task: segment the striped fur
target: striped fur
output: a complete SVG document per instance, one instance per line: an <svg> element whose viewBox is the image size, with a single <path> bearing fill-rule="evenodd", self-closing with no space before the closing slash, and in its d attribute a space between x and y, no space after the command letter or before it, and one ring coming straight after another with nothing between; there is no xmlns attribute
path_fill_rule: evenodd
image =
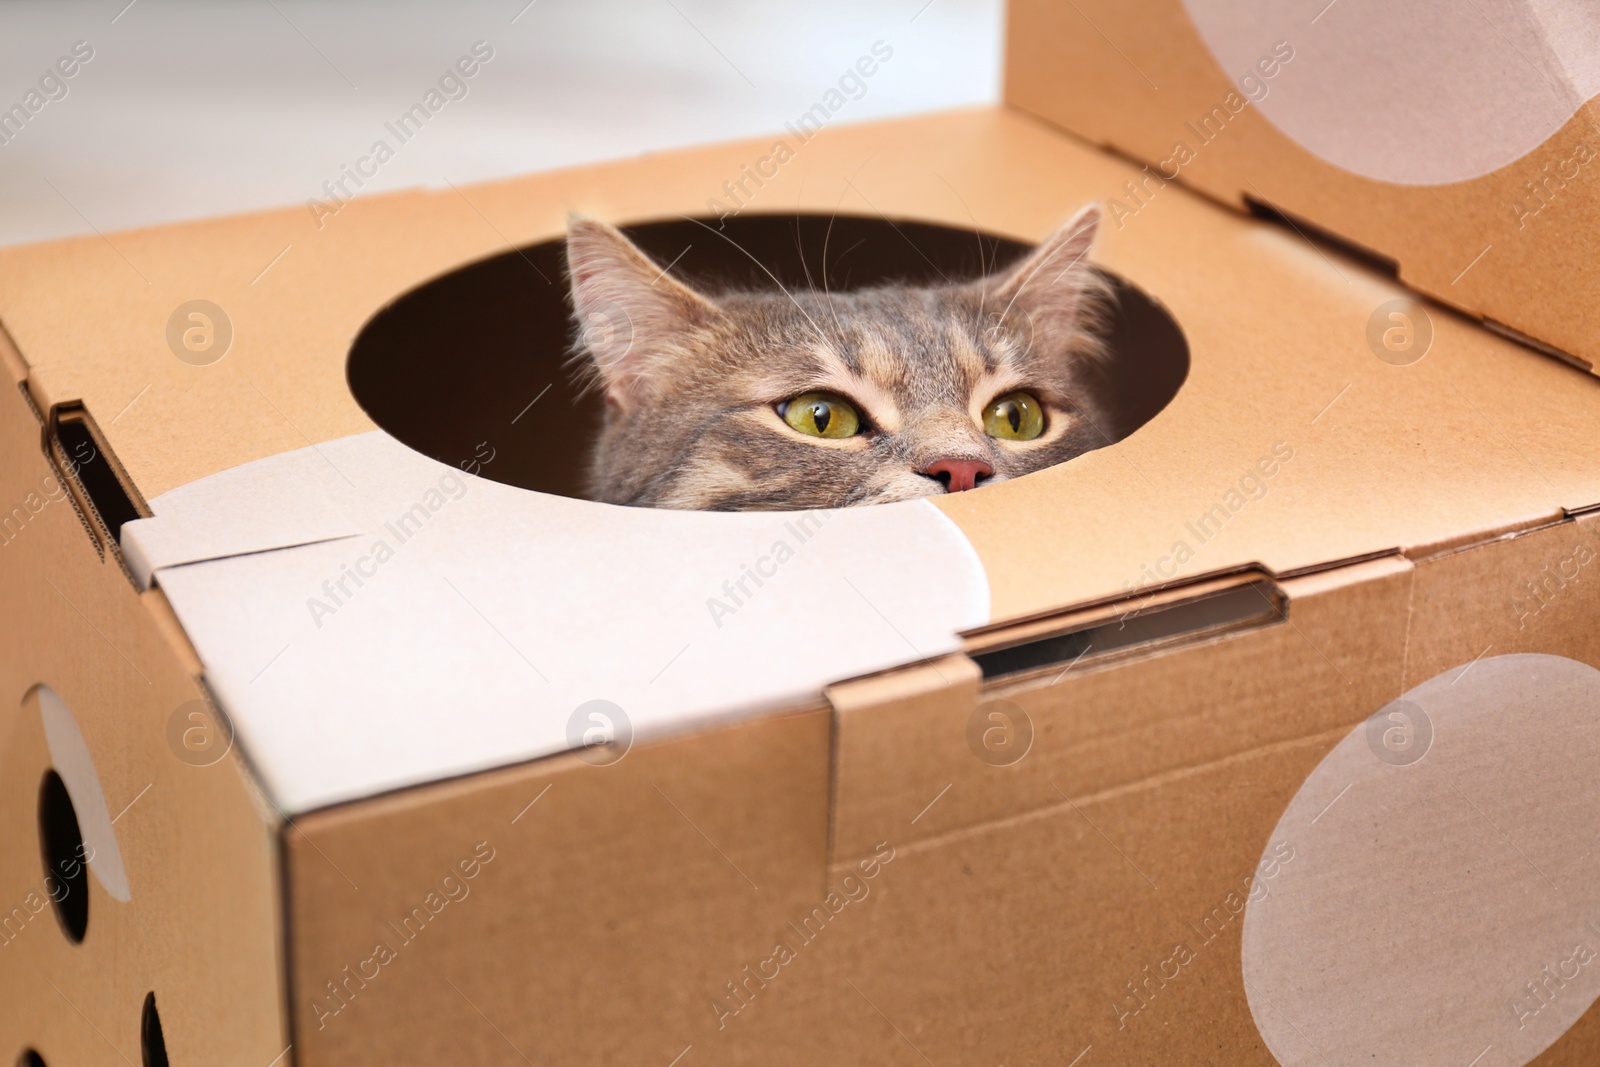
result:
<svg viewBox="0 0 1600 1067"><path fill-rule="evenodd" d="M567 249L583 360L607 399L607 418L591 459L591 496L617 504L707 510L810 509L903 500L945 492L942 482L920 472L940 458L982 459L995 469L987 484L1031 473L1109 443L1099 372L1108 355L1097 336L1109 289L1085 258L1100 214L1090 205L1017 264L975 282L935 287L885 286L846 292L696 292L669 276L614 228L580 217L571 222ZM874 429L841 441L804 436L782 422L776 404L815 389L851 398ZM1046 430L1029 443L991 439L983 432L981 412L993 398L1026 388L1045 404Z"/></svg>

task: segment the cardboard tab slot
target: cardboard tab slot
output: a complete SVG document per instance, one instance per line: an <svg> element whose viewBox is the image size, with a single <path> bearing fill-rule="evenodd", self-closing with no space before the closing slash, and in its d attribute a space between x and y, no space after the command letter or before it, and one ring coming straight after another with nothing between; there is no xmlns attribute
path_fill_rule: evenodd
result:
<svg viewBox="0 0 1600 1067"><path fill-rule="evenodd" d="M1071 665L1089 659L1174 645L1287 619L1287 596L1271 581L1259 579L1232 588L1208 592L1171 604L1130 610L1107 621L970 654L979 667L985 682Z"/></svg>
<svg viewBox="0 0 1600 1067"><path fill-rule="evenodd" d="M1583 372L1592 374L1597 373L1595 365L1589 361L1539 340L1539 339L1486 316L1482 321L1485 328L1491 331L1557 360L1565 363Z"/></svg>
<svg viewBox="0 0 1600 1067"><path fill-rule="evenodd" d="M1376 272L1399 279L1399 263L1396 259L1340 236L1325 228L1303 218L1289 214L1277 206L1250 194L1241 194L1242 201L1252 216L1293 230L1301 236L1359 262Z"/></svg>
<svg viewBox="0 0 1600 1067"><path fill-rule="evenodd" d="M58 405L51 409L45 445L46 454L62 483L67 486L82 513L88 517L101 554L108 550L120 561L119 536L124 523L152 514L128 480L86 408L77 403Z"/></svg>

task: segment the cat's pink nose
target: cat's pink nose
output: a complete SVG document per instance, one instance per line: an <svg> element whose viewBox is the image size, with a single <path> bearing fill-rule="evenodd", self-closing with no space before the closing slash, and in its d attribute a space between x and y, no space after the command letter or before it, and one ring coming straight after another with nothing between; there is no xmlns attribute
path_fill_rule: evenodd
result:
<svg viewBox="0 0 1600 1067"><path fill-rule="evenodd" d="M920 472L941 482L949 493L959 492L974 489L980 480L990 477L994 472L990 464L982 460L958 458L941 458L931 463Z"/></svg>

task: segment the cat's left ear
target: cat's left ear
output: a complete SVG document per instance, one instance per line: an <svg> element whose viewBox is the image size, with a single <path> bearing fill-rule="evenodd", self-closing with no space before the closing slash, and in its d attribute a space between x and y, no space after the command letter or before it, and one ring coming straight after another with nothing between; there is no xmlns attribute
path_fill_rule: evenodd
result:
<svg viewBox="0 0 1600 1067"><path fill-rule="evenodd" d="M979 281L987 311L994 314L1022 311L1038 329L1056 328L1075 329L1100 283L1087 258L1102 216L1098 203L1085 206L1019 262Z"/></svg>
<svg viewBox="0 0 1600 1067"><path fill-rule="evenodd" d="M686 335L718 314L716 304L670 276L616 228L595 219L575 215L569 221L566 249L579 343L593 360L609 401L626 410L650 390L652 376L660 372Z"/></svg>

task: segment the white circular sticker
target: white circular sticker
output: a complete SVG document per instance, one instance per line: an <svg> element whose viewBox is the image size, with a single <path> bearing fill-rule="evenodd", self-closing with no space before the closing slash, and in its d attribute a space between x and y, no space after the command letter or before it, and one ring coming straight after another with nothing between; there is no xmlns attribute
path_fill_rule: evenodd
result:
<svg viewBox="0 0 1600 1067"><path fill-rule="evenodd" d="M1484 656L1416 687L1352 730L1309 775L1270 837L1269 855L1287 841L1295 861L1281 867L1268 893L1247 903L1242 934L1242 971L1251 1014L1271 1053L1286 1067L1425 1063L1522 1067L1561 1037L1600 995L1600 703L1600 670L1551 654Z"/></svg>
<svg viewBox="0 0 1600 1067"><path fill-rule="evenodd" d="M1290 0L1183 0L1206 45L1242 95L1285 135L1327 162L1372 179L1404 185L1438 185L1468 180L1502 169L1553 137L1600 88L1600 7L1554 0L1480 0L1464 5L1452 0ZM1593 156L1594 151L1559 145L1569 170ZM1528 179L1541 182L1546 175L1535 170Z"/></svg>

